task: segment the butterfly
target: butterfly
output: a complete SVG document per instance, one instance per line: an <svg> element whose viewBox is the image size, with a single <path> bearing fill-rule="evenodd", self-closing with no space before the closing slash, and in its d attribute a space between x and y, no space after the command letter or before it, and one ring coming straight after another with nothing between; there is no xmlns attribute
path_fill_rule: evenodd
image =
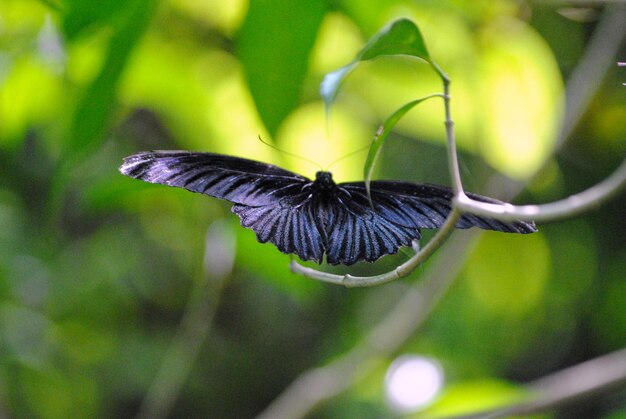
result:
<svg viewBox="0 0 626 419"><path fill-rule="evenodd" d="M401 246L409 246L421 237L420 229L433 229L441 227L450 211L453 194L450 188L438 185L379 180L370 182L370 202L364 182L335 183L329 171L317 171L315 181L273 165L247 159L219 154L182 151L153 151L138 153L125 158L119 170L122 174L148 182L182 188L232 202L232 212L239 216L242 226L254 230L260 243L271 242L283 253L296 255L303 260L311 260L321 263L325 254L327 263L349 265L362 260L372 262L384 255L396 253ZM456 224L456 228L464 229L473 227L504 232L525 234L538 231L533 223L524 221L504 222L471 214L464 214ZM470 198L481 202L501 204L498 200L467 192Z"/></svg>

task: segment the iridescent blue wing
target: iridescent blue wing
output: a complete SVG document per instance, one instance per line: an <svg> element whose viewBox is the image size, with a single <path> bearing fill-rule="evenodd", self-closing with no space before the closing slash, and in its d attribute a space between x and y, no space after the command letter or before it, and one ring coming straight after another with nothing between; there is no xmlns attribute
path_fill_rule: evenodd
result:
<svg viewBox="0 0 626 419"><path fill-rule="evenodd" d="M322 263L324 253L326 245L318 227L318 220L311 204L310 194L306 192L285 198L273 205L253 206L235 204L231 210L240 217L242 226L249 228L255 231L259 242L271 242L282 252L288 254L296 254L303 260L313 260L318 263Z"/></svg>
<svg viewBox="0 0 626 419"><path fill-rule="evenodd" d="M312 182L307 178L272 165L241 158L210 153L200 153L181 151L158 151L140 153L125 158L119 172L128 176L149 182L182 188L226 200L234 204L232 211L240 217L242 226L253 229L260 242L272 242L281 252L297 254L301 259L321 262L324 251L322 237L317 229L312 210L306 202Z"/></svg>

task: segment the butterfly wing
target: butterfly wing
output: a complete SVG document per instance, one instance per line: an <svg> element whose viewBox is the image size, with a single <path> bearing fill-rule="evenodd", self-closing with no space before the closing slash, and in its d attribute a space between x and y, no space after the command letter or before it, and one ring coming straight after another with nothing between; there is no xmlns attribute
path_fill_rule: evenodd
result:
<svg viewBox="0 0 626 419"><path fill-rule="evenodd" d="M328 264L339 264L350 265L362 260L372 262L384 255L396 253L401 246L409 246L413 240L420 239L420 231L414 227L400 224L382 216L370 206L366 196L354 195L340 187L330 196L318 196L312 205L322 221L319 229L323 234Z"/></svg>
<svg viewBox="0 0 626 419"><path fill-rule="evenodd" d="M405 226L411 226L415 228L441 228L451 210L453 195L452 189L444 186L428 184L418 184L390 181L372 181L370 186L372 202L377 213L382 217L394 223ZM461 218L457 223L456 228L464 229L473 227L504 232L526 234L538 231L533 223L524 221L505 222L472 214L463 214ZM338 186L347 190L362 206L364 202L368 202L364 182L343 183ZM471 193L466 194L471 198L484 203L504 204L499 200Z"/></svg>
<svg viewBox="0 0 626 419"><path fill-rule="evenodd" d="M311 182L307 178L272 165L241 158L210 153L202 153L182 151L155 151L139 153L125 158L120 170L122 174L148 182L183 188L193 192L201 193L229 201L236 204L251 205L263 205L270 204L297 191L304 185Z"/></svg>
<svg viewBox="0 0 626 419"><path fill-rule="evenodd" d="M304 260L314 260L321 262L324 251L322 238L316 226L311 208L307 202L308 192L312 182L307 178L272 165L241 158L210 153L200 153L181 151L156 151L136 154L125 158L120 170L122 174L148 182L183 188L195 192L226 200L235 204L231 210L240 217L242 226L252 228L260 242L270 242L277 246L279 250L285 253L294 253Z"/></svg>
<svg viewBox="0 0 626 419"><path fill-rule="evenodd" d="M288 254L296 254L303 260L315 260L318 264L322 262L326 244L318 228L316 215L311 205L309 194L305 192L284 199L274 204L259 206L252 206L237 204L233 206L232 211L240 217L242 226L250 228L256 232L258 241L263 243L268 241L272 243L282 252Z"/></svg>

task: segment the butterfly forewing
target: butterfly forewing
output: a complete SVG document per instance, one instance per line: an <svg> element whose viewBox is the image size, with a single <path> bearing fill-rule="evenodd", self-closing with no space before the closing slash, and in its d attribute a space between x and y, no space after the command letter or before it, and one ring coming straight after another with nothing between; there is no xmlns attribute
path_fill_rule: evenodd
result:
<svg viewBox="0 0 626 419"><path fill-rule="evenodd" d="M275 166L246 159L210 153L199 153L174 151L140 153L125 158L120 170L123 174L149 182L177 187L227 200L234 203L250 205L263 205L274 202L285 196L290 196L303 185L311 182L307 178Z"/></svg>

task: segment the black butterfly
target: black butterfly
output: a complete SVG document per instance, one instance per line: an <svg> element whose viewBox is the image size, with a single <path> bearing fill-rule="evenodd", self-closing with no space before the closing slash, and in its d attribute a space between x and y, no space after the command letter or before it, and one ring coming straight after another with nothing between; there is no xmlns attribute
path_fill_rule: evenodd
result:
<svg viewBox="0 0 626 419"><path fill-rule="evenodd" d="M368 199L364 182L335 183L330 172L318 171L314 181L276 166L242 158L216 154L181 151L140 152L125 159L119 171L125 175L148 182L183 188L233 202L232 211L240 217L242 226L252 229L260 242L272 242L282 253L294 253L304 260L313 260L321 264L324 253L328 263L350 265L361 260L374 261L384 255L396 253L401 246L407 246L421 237L420 228L440 228L451 209L452 191L445 186L389 181L371 181L371 205ZM538 231L532 222L517 221L508 223L466 213L457 223L456 228L479 227L483 229L525 234ZM467 193L472 199L490 203L502 203L495 199Z"/></svg>

